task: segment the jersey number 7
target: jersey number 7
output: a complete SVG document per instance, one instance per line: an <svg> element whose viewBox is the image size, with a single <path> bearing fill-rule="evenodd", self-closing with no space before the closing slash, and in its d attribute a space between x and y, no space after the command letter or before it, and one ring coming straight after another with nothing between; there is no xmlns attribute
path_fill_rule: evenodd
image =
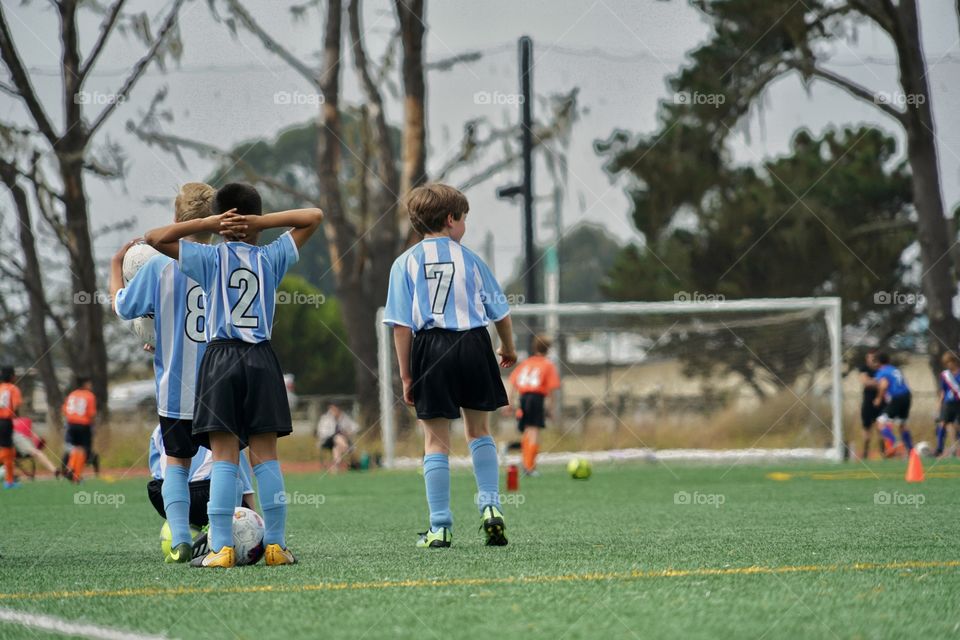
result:
<svg viewBox="0 0 960 640"><path fill-rule="evenodd" d="M455 271L455 266L453 262L424 263L425 276L427 280L433 281L437 284L427 283L432 288L431 305L432 313L440 315L444 313L448 298L450 289Z"/></svg>

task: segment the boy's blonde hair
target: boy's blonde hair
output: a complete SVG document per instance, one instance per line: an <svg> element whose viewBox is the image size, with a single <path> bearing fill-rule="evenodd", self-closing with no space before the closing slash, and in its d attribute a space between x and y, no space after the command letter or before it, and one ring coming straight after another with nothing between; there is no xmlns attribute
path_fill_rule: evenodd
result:
<svg viewBox="0 0 960 640"><path fill-rule="evenodd" d="M549 352L552 342L548 335L540 334L535 336L534 335L532 347L533 352L538 355L545 355Z"/></svg>
<svg viewBox="0 0 960 640"><path fill-rule="evenodd" d="M469 211L469 204L465 195L454 187L440 183L428 183L412 189L405 198L405 203L411 223L415 230L422 235L443 230L448 215L453 215L454 219L458 220Z"/></svg>
<svg viewBox="0 0 960 640"><path fill-rule="evenodd" d="M198 182L191 182L182 185L175 199L175 222L182 222L205 218L213 213L212 204L217 190L207 184ZM211 234L196 234L193 239L202 242L209 242Z"/></svg>

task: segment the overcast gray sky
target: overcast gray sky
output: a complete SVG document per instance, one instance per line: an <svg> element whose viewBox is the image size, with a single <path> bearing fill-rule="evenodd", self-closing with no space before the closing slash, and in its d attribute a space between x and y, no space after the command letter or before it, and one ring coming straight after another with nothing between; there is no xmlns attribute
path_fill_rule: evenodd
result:
<svg viewBox="0 0 960 640"><path fill-rule="evenodd" d="M655 130L657 102L670 98L665 80L685 63L685 56L709 36L709 26L684 1L562 0L427 0L427 60L437 60L478 48L486 53L481 61L428 75L429 169L436 172L457 144L463 122L483 114L498 123L517 121L517 106L476 104L475 92L517 92L516 39L525 34L534 38L534 88L540 96L580 87L581 105L589 111L575 126L569 148L570 165L563 219L566 228L585 220L601 223L621 239L636 239L622 177L614 183L602 170L602 159L593 152L592 143L618 127L645 134ZM124 130L127 119L136 119L158 87L167 86L175 118L171 132L226 147L315 118L316 105L276 105L273 94L280 91L310 93L310 85L246 33L236 40L212 18L205 2L194 0L183 7L180 23L185 50L181 64L163 73L152 67L128 103L122 104L97 139L122 144L130 162L126 185L87 180L95 227L135 214L143 230L168 220L178 184L207 177L214 163L188 154L186 171L162 151L148 148ZM794 130L805 125L817 133L829 125L877 124L903 138L896 126L879 111L819 82L807 93L796 77L785 77L771 88L761 109L751 114L731 144L735 159L747 163L784 152ZM922 0L921 21L937 129L945 204L951 210L960 203L960 36L954 0ZM18 45L51 117L60 120L56 16L45 1L28 4L2 0ZM521 246L519 207L495 199L494 188L510 181L504 176L469 191L472 213L466 243L479 247L487 230L496 230L496 272L506 279ZM892 42L879 30L862 28L855 43L837 42L833 47L834 68L877 92L894 92L898 84ZM316 11L295 23L287 10L291 0L248 0L244 4L266 29L304 59L314 61L322 38L322 20ZM87 92L116 92L128 67L144 49L135 41L116 36L87 84ZM366 0L364 14L367 46L376 60L395 24L391 1ZM25 110L13 98L0 93L0 118L26 122ZM97 240L97 258L106 259L128 234L115 234ZM87 12L82 34L81 49L87 52L96 36L98 19ZM345 99L354 103L361 99L346 57ZM552 236L545 205L540 205L539 240L548 241ZM168 3L133 0L130 6L159 15ZM552 187L540 163L537 169L537 194L547 194ZM401 122L402 105L392 98L386 112L392 123ZM169 198L171 205L143 204L147 196ZM789 215L806 214L797 207Z"/></svg>

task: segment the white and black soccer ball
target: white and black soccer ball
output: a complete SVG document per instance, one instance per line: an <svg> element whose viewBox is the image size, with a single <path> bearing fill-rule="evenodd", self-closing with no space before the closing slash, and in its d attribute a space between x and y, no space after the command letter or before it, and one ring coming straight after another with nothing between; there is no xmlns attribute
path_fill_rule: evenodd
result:
<svg viewBox="0 0 960 640"><path fill-rule="evenodd" d="M124 257L122 270L125 285L131 281L144 264L160 253L147 244L139 243L132 246L126 253ZM156 346L156 338L154 328L154 322L152 317L132 319L129 324L134 333L145 343L152 346Z"/></svg>
<svg viewBox="0 0 960 640"><path fill-rule="evenodd" d="M933 453L933 449L929 442L923 441L917 443L915 447L917 454L921 457L932 457Z"/></svg>
<svg viewBox="0 0 960 640"><path fill-rule="evenodd" d="M245 507L237 507L233 519L233 539L236 563L238 565L249 565L256 564L264 554L265 547L263 543L264 531L264 521L258 513Z"/></svg>

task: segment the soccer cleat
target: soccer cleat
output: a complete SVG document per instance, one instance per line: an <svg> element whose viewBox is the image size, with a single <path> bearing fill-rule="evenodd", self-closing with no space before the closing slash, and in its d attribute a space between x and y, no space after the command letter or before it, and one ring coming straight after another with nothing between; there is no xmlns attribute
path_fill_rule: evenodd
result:
<svg viewBox="0 0 960 640"><path fill-rule="evenodd" d="M265 558L265 564L269 566L290 565L298 563L293 554L287 549L285 549L278 544L267 544L264 554Z"/></svg>
<svg viewBox="0 0 960 640"><path fill-rule="evenodd" d="M4 484L4 488L7 489L19 488L20 487L20 483L16 481L12 482L6 482L5 480Z"/></svg>
<svg viewBox="0 0 960 640"><path fill-rule="evenodd" d="M193 546L189 543L181 543L171 550L169 553L165 554L165 563L185 563L191 561L193 554Z"/></svg>
<svg viewBox="0 0 960 640"><path fill-rule="evenodd" d="M534 469L529 471L525 469L524 468L523 473L525 477L529 477L536 478L541 476L541 474L538 469Z"/></svg>
<svg viewBox="0 0 960 640"><path fill-rule="evenodd" d="M481 528L487 536L486 546L506 546L508 543L505 533L505 526L502 513L499 508L493 505L488 505L483 508L482 513L482 521Z"/></svg>
<svg viewBox="0 0 960 640"><path fill-rule="evenodd" d="M446 548L451 546L452 538L452 534L449 528L445 527L441 527L436 531L429 530L418 534L419 538L416 544L417 548Z"/></svg>
<svg viewBox="0 0 960 640"><path fill-rule="evenodd" d="M231 568L235 566L235 554L233 546L223 546L220 550L215 552L212 551L203 556L195 558L191 561L191 567L208 568Z"/></svg>

